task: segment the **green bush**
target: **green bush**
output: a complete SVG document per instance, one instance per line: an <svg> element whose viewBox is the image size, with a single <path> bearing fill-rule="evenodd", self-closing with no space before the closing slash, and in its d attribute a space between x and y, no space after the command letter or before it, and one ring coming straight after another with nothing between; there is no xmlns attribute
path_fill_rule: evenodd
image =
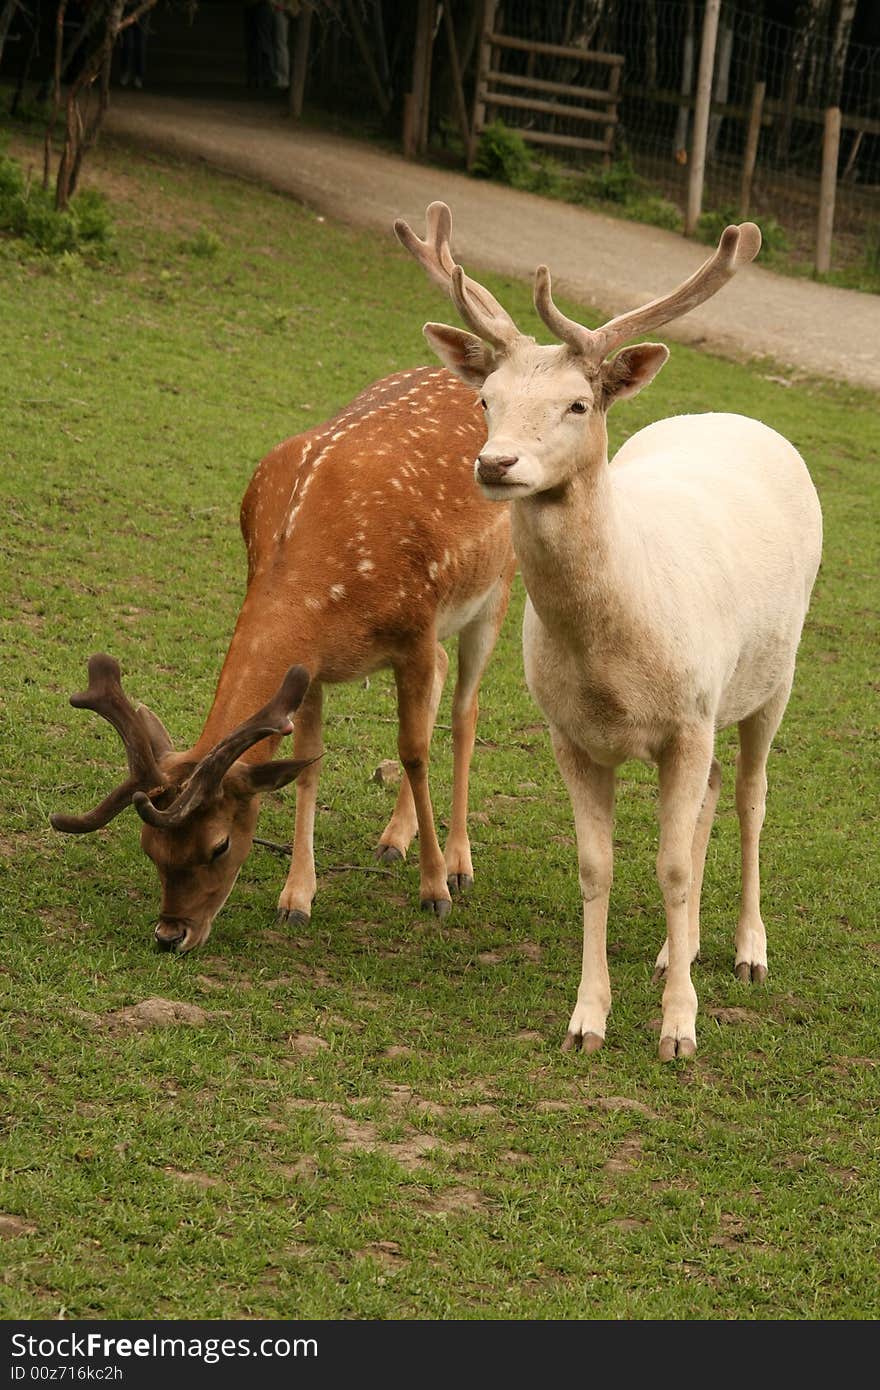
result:
<svg viewBox="0 0 880 1390"><path fill-rule="evenodd" d="M475 175L522 189L532 189L533 180L532 157L525 142L517 132L509 128L501 120L496 120L485 129L481 136L473 167Z"/></svg>
<svg viewBox="0 0 880 1390"><path fill-rule="evenodd" d="M741 220L738 211L729 207L704 212L698 220L695 235L698 240L714 246L727 226L738 224ZM771 258L776 255L785 253L789 248L789 241L785 230L773 216L752 219L758 224L762 235L762 251L765 256Z"/></svg>
<svg viewBox="0 0 880 1390"><path fill-rule="evenodd" d="M625 214L628 218L673 231L682 231L684 219L679 208L669 200L659 195L649 194L634 200L626 205Z"/></svg>
<svg viewBox="0 0 880 1390"><path fill-rule="evenodd" d="M622 205L629 203L646 188L645 181L636 174L629 155L626 153L606 167L598 166L585 172L580 178L578 186L584 200L607 201Z"/></svg>
<svg viewBox="0 0 880 1390"><path fill-rule="evenodd" d="M222 247L222 241L214 232L201 228L192 238L183 240L180 244L180 249L183 253L205 259L214 258Z"/></svg>
<svg viewBox="0 0 880 1390"><path fill-rule="evenodd" d="M0 231L21 239L50 256L79 251L100 257L108 255L112 245L112 220L103 195L91 189L79 194L64 213L56 211L53 196L26 177L17 161L3 154L0 158Z"/></svg>
<svg viewBox="0 0 880 1390"><path fill-rule="evenodd" d="M880 276L880 222L869 223L865 234L864 249L864 260L865 266L871 276Z"/></svg>

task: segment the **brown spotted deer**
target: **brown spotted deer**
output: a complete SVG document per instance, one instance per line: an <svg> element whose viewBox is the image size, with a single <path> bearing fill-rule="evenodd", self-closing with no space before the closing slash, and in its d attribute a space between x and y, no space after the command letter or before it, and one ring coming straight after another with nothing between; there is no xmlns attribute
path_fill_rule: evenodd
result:
<svg viewBox="0 0 880 1390"><path fill-rule="evenodd" d="M155 934L161 947L189 950L205 941L253 843L261 794L298 778L292 862L279 901L279 920L292 923L308 920L316 887L313 836L322 736L323 685L362 678L383 667L393 668L398 696L399 753L406 775L376 852L386 862L402 859L418 832L421 906L442 917L451 908L451 891L468 892L474 879L467 827L468 779L476 728L478 687L506 610L514 568L508 512L485 501L473 483L472 459L483 438L483 417L470 390L445 370L421 368L396 374L373 384L330 421L280 444L258 465L243 500L240 520L248 558L247 591L204 728L193 748L179 753L155 714L126 700L116 662L101 654L90 659L90 688L70 703L96 711L113 724L124 741L130 777L85 816L53 815L54 828L75 834L95 830L132 803L143 821L141 845L157 867L162 887L161 915ZM454 802L444 858L438 843L428 785L429 744L449 660L441 641L458 634L458 668L453 703ZM295 730L293 760L272 760L282 736Z"/></svg>
<svg viewBox="0 0 880 1390"><path fill-rule="evenodd" d="M527 684L548 720L556 758L571 797L577 834L584 933L582 977L564 1047L595 1051L604 1040L611 998L606 951L606 926L611 882L615 768L632 757L658 765L660 785L658 878L665 906L666 938L654 976L665 979L659 1052L665 1061L695 1053L697 1000L689 969L699 950L699 906L706 851L722 775L714 754L715 730L738 724L736 795L742 850L742 889L733 968L739 980L761 982L767 975L766 933L760 910L758 848L765 811L767 755L791 691L796 652L821 554L822 512L806 466L793 446L764 424L734 414L700 414L664 419L631 436L609 464L606 413L610 406L647 386L669 357L662 345L623 346L636 336L679 317L717 292L760 248L760 233L753 224L726 228L715 253L676 291L591 330L565 317L553 303L547 267L536 271L535 308L559 343L540 347L451 259L449 209L432 204L426 244L400 223L398 237L436 280L441 265L454 303L470 331L429 323L423 332L443 362L480 394L487 434L476 459L475 476L486 497L510 504L513 542L528 594L522 641Z"/></svg>

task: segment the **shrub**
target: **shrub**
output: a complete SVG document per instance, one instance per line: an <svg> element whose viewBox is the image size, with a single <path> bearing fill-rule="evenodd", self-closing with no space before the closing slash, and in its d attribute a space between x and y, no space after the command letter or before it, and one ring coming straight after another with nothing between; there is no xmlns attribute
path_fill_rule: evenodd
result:
<svg viewBox="0 0 880 1390"><path fill-rule="evenodd" d="M738 212L730 207L707 211L699 218L695 232L696 239L714 246L727 226L739 223L740 219ZM762 252L769 258L787 251L789 247L789 241L785 230L773 216L752 219L759 225L762 236Z"/></svg>
<svg viewBox="0 0 880 1390"><path fill-rule="evenodd" d="M499 119L486 127L481 136L474 163L473 170L476 175L523 189L531 189L533 180L532 159L526 143L516 131L509 128Z"/></svg>
<svg viewBox="0 0 880 1390"><path fill-rule="evenodd" d="M579 189L585 200L607 201L622 205L629 203L646 187L645 181L637 175L628 154L624 154L606 167L598 166L585 172L579 180Z"/></svg>
<svg viewBox="0 0 880 1390"><path fill-rule="evenodd" d="M183 240L180 244L180 249L183 253L202 258L209 259L215 257L222 246L222 241L214 232L201 228L192 238Z"/></svg>
<svg viewBox="0 0 880 1390"><path fill-rule="evenodd" d="M65 212L56 212L53 196L25 176L18 162L5 155L0 157L0 230L25 241L46 254L57 255L81 251L101 258L109 253L112 243L112 220L103 195L90 189L77 196Z"/></svg>

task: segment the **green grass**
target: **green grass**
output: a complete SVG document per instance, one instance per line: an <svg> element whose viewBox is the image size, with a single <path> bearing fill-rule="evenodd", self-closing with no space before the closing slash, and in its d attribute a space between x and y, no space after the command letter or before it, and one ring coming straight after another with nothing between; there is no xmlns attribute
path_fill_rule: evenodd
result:
<svg viewBox="0 0 880 1390"><path fill-rule="evenodd" d="M640 767L622 772L609 946L615 1002L606 1048L593 1058L558 1053L579 973L580 908L571 815L540 718L524 690L519 649L520 587L485 684L472 796L476 888L472 902L441 923L419 916L414 862L390 877L332 867L366 864L392 803L369 773L395 746L394 708L388 676L330 692L317 840L320 887L311 928L292 936L273 927L284 863L257 848L203 952L183 958L153 953L157 886L130 811L95 836L62 838L48 827L49 811L90 806L122 775L120 741L101 719L68 707L92 650L116 654L130 692L156 708L181 746L200 730L244 587L237 504L256 461L281 438L325 417L373 378L427 360L419 325L445 311L396 243L333 225L259 188L106 146L90 167L118 210L117 257L109 267L46 259L1 242L2 681L0 873L3 1118L0 1181L1 1242L0 1309L5 1317L686 1318L870 1318L880 1314L876 1258L880 1211L876 1132L880 1019L876 909L876 511L880 425L876 399L839 385L781 384L779 368L738 366L679 346L654 387L612 415L615 441L666 412L741 409L782 430L804 453L822 495L828 538L791 704L773 756L763 867L772 974L762 990L732 977L738 865L729 737L721 739L726 778L706 873L698 1058L663 1068L655 1061L659 991L648 982L664 929L654 874L655 780ZM106 1023L107 1015L153 995L202 1007L204 1023L131 1033ZM431 778L439 818L450 805L450 734L439 729ZM292 796L267 803L259 833L277 841L290 836ZM485 276L493 291L527 324L531 288ZM305 1036L328 1044L305 1056L293 1043Z"/></svg>

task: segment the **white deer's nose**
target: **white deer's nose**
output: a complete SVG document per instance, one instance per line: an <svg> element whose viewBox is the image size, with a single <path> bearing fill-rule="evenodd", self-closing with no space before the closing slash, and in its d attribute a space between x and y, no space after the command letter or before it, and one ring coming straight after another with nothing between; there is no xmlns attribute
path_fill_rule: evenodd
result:
<svg viewBox="0 0 880 1390"><path fill-rule="evenodd" d="M503 482L509 469L518 462L518 456L483 453L478 457L476 470L478 478L485 483L492 483Z"/></svg>

